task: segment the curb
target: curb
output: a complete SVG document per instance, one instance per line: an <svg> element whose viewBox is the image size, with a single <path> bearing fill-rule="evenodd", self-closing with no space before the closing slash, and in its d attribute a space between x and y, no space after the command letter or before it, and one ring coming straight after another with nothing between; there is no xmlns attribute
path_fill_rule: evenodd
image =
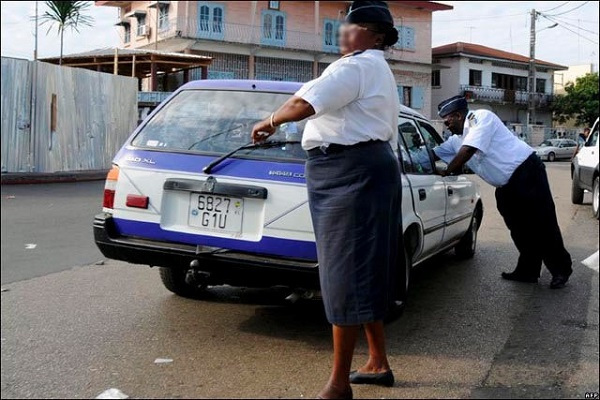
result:
<svg viewBox="0 0 600 400"><path fill-rule="evenodd" d="M88 171L75 171L67 172L45 173L3 173L0 177L0 184L3 185L28 184L63 183L105 180L108 170L90 170Z"/></svg>

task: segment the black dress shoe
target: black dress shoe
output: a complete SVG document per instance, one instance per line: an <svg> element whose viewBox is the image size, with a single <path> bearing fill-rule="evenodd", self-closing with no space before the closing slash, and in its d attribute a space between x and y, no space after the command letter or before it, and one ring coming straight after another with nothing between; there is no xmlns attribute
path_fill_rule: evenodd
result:
<svg viewBox="0 0 600 400"><path fill-rule="evenodd" d="M560 274L553 276L553 277L550 284L550 288L553 289L560 289L565 287L567 282L569 278L569 275L565 275Z"/></svg>
<svg viewBox="0 0 600 400"><path fill-rule="evenodd" d="M366 384L383 386L390 387L394 386L394 377L393 372L391 370L381 373L361 373L358 371L352 371L349 376L350 382L352 384Z"/></svg>
<svg viewBox="0 0 600 400"><path fill-rule="evenodd" d="M501 275L503 279L527 283L536 283L538 282L538 278L533 276L528 276L518 272L514 272L508 273L503 271Z"/></svg>

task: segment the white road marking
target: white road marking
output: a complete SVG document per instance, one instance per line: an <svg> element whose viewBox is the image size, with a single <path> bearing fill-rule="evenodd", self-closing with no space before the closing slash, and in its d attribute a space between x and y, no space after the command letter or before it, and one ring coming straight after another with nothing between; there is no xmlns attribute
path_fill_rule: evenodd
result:
<svg viewBox="0 0 600 400"><path fill-rule="evenodd" d="M118 389L114 388L109 388L111 389L106 390L96 397L96 399L127 399L130 397L129 396L125 394Z"/></svg>
<svg viewBox="0 0 600 400"><path fill-rule="evenodd" d="M172 363L173 361L173 359L167 358L156 358L154 362L156 364L161 364Z"/></svg>
<svg viewBox="0 0 600 400"><path fill-rule="evenodd" d="M37 244L29 243L30 244L25 244L25 249L35 249L37 246Z"/></svg>
<svg viewBox="0 0 600 400"><path fill-rule="evenodd" d="M593 270L597 272L599 272L599 251L596 251L596 252L581 262L584 265Z"/></svg>

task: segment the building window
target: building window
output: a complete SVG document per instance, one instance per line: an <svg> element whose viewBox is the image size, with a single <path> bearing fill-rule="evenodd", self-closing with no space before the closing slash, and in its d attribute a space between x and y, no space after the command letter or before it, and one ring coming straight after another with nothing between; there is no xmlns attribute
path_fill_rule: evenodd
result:
<svg viewBox="0 0 600 400"><path fill-rule="evenodd" d="M198 28L197 33L199 38L215 39L220 40L224 39L225 26L224 28L225 11L224 6L220 4L215 4L211 2L201 2L198 6Z"/></svg>
<svg viewBox="0 0 600 400"><path fill-rule="evenodd" d="M469 85L472 86L482 86L482 71L480 70L476 70L470 69L469 72Z"/></svg>
<svg viewBox="0 0 600 400"><path fill-rule="evenodd" d="M280 8L280 1L269 1L268 9L269 8L271 10L279 10Z"/></svg>
<svg viewBox="0 0 600 400"><path fill-rule="evenodd" d="M536 79L536 93L545 93L546 79Z"/></svg>
<svg viewBox="0 0 600 400"><path fill-rule="evenodd" d="M339 33L340 21L329 19L324 19L323 36L323 47L324 51L327 51L339 53Z"/></svg>
<svg viewBox="0 0 600 400"><path fill-rule="evenodd" d="M138 15L136 16L137 22L137 36L144 36L146 32L146 15Z"/></svg>
<svg viewBox="0 0 600 400"><path fill-rule="evenodd" d="M395 27L397 28L399 35L399 39L397 43L392 47L400 50L415 50L416 48L415 33L415 29L410 27L402 26Z"/></svg>
<svg viewBox="0 0 600 400"><path fill-rule="evenodd" d="M516 83L515 90L520 91L527 91L527 77L516 77Z"/></svg>
<svg viewBox="0 0 600 400"><path fill-rule="evenodd" d="M412 103L412 87L408 86L404 86L398 85L397 88L400 103L403 105L410 107Z"/></svg>
<svg viewBox="0 0 600 400"><path fill-rule="evenodd" d="M261 43L263 44L277 46L284 46L286 37L286 27L285 14L278 11L264 10L262 14L262 34Z"/></svg>
<svg viewBox="0 0 600 400"><path fill-rule="evenodd" d="M437 87L441 86L441 71L439 70L433 70L431 76L431 83L432 87Z"/></svg>
<svg viewBox="0 0 600 400"><path fill-rule="evenodd" d="M158 23L159 30L167 30L169 27L169 4L165 4L159 3L158 9L159 14L159 18Z"/></svg>
<svg viewBox="0 0 600 400"><path fill-rule="evenodd" d="M124 26L123 24L124 32L124 40L123 38L124 43L129 43L131 40L131 27L129 24L125 24Z"/></svg>

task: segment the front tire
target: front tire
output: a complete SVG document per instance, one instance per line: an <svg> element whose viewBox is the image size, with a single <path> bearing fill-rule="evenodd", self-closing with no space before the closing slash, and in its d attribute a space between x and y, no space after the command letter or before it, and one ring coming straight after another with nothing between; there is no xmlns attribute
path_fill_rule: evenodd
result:
<svg viewBox="0 0 600 400"><path fill-rule="evenodd" d="M186 298L198 298L206 292L207 285L194 286L187 283L186 278L187 270L183 268L172 268L160 267L159 270L161 281L166 288L173 293Z"/></svg>
<svg viewBox="0 0 600 400"><path fill-rule="evenodd" d="M551 152L550 152L547 157L547 160L550 162L554 162L556 158L556 157L555 153Z"/></svg>
<svg viewBox="0 0 600 400"><path fill-rule="evenodd" d="M455 253L458 258L462 259L466 259L473 258L476 252L476 247L478 234L478 230L480 225L480 213L478 207L473 215L469 229L460 241L455 247Z"/></svg>
<svg viewBox="0 0 600 400"><path fill-rule="evenodd" d="M579 187L579 178L577 172L573 173L572 182L571 195L571 199L573 204L582 204L584 199L584 191L583 189Z"/></svg>
<svg viewBox="0 0 600 400"><path fill-rule="evenodd" d="M597 219L600 219L600 210L599 212L600 202L599 196L600 186L599 178L600 177L596 176L593 183L592 200L592 205L594 217Z"/></svg>

